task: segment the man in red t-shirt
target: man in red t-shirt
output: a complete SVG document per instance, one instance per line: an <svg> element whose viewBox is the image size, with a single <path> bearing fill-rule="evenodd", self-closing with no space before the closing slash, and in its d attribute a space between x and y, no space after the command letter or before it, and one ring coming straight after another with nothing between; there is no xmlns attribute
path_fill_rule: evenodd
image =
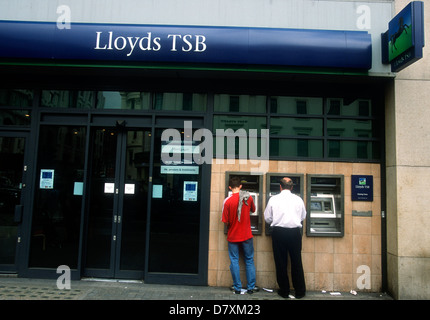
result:
<svg viewBox="0 0 430 320"><path fill-rule="evenodd" d="M250 220L250 212L255 212L256 208L253 199L248 192L244 192L239 189L243 188L239 177L231 177L229 183L229 188L233 193L224 200L222 214L222 221L227 225L228 229L227 238L229 255L231 263L230 268L233 280L234 293L238 294L242 293L242 286L240 278L239 255L239 247L242 246L245 260L247 283L247 293L251 294L259 290L255 285L256 280L254 260L254 255L253 238Z"/></svg>

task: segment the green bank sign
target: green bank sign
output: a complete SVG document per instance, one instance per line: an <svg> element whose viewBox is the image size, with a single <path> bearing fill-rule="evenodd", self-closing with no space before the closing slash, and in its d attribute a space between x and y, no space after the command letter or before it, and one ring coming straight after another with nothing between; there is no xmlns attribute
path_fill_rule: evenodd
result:
<svg viewBox="0 0 430 320"><path fill-rule="evenodd" d="M422 58L423 54L424 40L424 16L423 1L413 1L407 6L389 22L388 31L382 35L383 63L390 63L391 65L392 72L400 71L414 62Z"/></svg>

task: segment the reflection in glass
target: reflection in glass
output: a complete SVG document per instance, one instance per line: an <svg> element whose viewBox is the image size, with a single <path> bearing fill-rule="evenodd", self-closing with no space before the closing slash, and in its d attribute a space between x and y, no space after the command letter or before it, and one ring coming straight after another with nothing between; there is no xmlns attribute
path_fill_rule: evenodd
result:
<svg viewBox="0 0 430 320"><path fill-rule="evenodd" d="M261 129L267 129L266 121L266 117L241 116L214 115L213 120L213 124L214 130L219 129L225 130L230 129L234 131L242 128L246 130L247 132L251 129L257 129L259 134Z"/></svg>
<svg viewBox="0 0 430 320"><path fill-rule="evenodd" d="M43 90L41 94L41 107L64 108L88 109L92 108L94 101L94 91L81 91L59 90Z"/></svg>
<svg viewBox="0 0 430 320"><path fill-rule="evenodd" d="M328 157L330 158L351 159L355 159L372 160L380 158L380 146L378 142L361 140L357 141L337 140L328 140Z"/></svg>
<svg viewBox="0 0 430 320"><path fill-rule="evenodd" d="M1 91L0 89L0 106L17 107L29 107L33 105L33 98L34 94L32 90L17 90L19 89L11 90L6 90L2 89Z"/></svg>
<svg viewBox="0 0 430 320"><path fill-rule="evenodd" d="M239 95L219 94L215 94L214 99L214 111L219 112L235 112L258 113L266 113L266 96L254 95Z"/></svg>
<svg viewBox="0 0 430 320"><path fill-rule="evenodd" d="M8 110L2 109L0 111L0 126L27 126L29 127L31 123L31 112L28 110L20 110L12 109Z"/></svg>
<svg viewBox="0 0 430 320"><path fill-rule="evenodd" d="M180 93L154 93L154 110L187 111L197 111L202 112L206 111L207 101L207 94Z"/></svg>
<svg viewBox="0 0 430 320"><path fill-rule="evenodd" d="M327 100L327 114L329 115L352 116L369 117L373 116L373 111L374 111L372 107L371 100L363 99L335 99L331 98Z"/></svg>
<svg viewBox="0 0 430 320"><path fill-rule="evenodd" d="M248 116L237 116L217 115L213 117L215 137L214 138L214 146L213 153L217 158L222 157L233 158L237 156L248 159L261 156L261 146L262 140L259 138L262 134L261 130L266 128L266 117ZM254 137L257 136L257 143L254 142L251 146L251 141L249 138L251 129L253 129L252 133ZM257 148L252 153L251 148Z"/></svg>
<svg viewBox="0 0 430 320"><path fill-rule="evenodd" d="M323 105L323 98L297 97L275 96L270 98L270 112L273 114L295 114L322 115Z"/></svg>
<svg viewBox="0 0 430 320"><path fill-rule="evenodd" d="M113 91L102 91L97 93L97 100L96 109L115 109L138 110L149 110L150 104L150 93L146 92L135 92Z"/></svg>
<svg viewBox="0 0 430 320"><path fill-rule="evenodd" d="M17 224L14 220L14 211L16 205L20 204L22 183L22 172L24 156L25 139L13 137L0 137L0 264L6 264L11 265L15 263L15 255L17 236Z"/></svg>
<svg viewBox="0 0 430 320"><path fill-rule="evenodd" d="M268 142L272 143L265 138L258 137L254 140L248 139L247 137L237 136L218 136L214 138L213 149L213 154L214 158L223 159L244 159L261 160L261 158L267 155L266 147Z"/></svg>
<svg viewBox="0 0 430 320"><path fill-rule="evenodd" d="M35 195L30 248L30 267L56 268L60 265L66 264L71 268L77 268L82 201L82 195L79 191L79 186L83 181L86 129L85 127L49 126L41 126L40 131L37 169L38 175L35 185ZM53 179L48 183L43 183L40 174L42 170L53 170Z"/></svg>
<svg viewBox="0 0 430 320"><path fill-rule="evenodd" d="M328 136L351 137L363 137L370 138L377 137L376 129L372 120L360 120L338 119L328 119L327 122L327 130Z"/></svg>
<svg viewBox="0 0 430 320"><path fill-rule="evenodd" d="M270 135L295 135L318 136L323 136L323 119L303 118L271 117L270 124Z"/></svg>
<svg viewBox="0 0 430 320"><path fill-rule="evenodd" d="M270 156L281 157L300 157L319 158L323 158L323 140L299 139L270 139Z"/></svg>

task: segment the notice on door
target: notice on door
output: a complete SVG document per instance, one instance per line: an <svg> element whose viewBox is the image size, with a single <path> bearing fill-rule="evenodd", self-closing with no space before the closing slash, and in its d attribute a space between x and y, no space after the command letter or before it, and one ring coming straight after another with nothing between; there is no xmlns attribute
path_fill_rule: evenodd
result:
<svg viewBox="0 0 430 320"><path fill-rule="evenodd" d="M83 194L83 182L74 182L74 188L73 195L77 195L82 196Z"/></svg>
<svg viewBox="0 0 430 320"><path fill-rule="evenodd" d="M127 194L135 194L135 184L125 184L125 186L124 193Z"/></svg>
<svg viewBox="0 0 430 320"><path fill-rule="evenodd" d="M155 198L160 198L160 199L162 198L163 190L163 186L161 185L153 185L153 193L152 197Z"/></svg>
<svg viewBox="0 0 430 320"><path fill-rule="evenodd" d="M54 170L50 169L41 169L40 178L40 189L53 189L54 183Z"/></svg>
<svg viewBox="0 0 430 320"><path fill-rule="evenodd" d="M104 186L104 193L112 194L114 193L115 185L114 183L105 183Z"/></svg>
<svg viewBox="0 0 430 320"><path fill-rule="evenodd" d="M199 166L176 166L174 165L170 166L162 165L160 169L160 173L163 174L191 174L195 175L199 174Z"/></svg>
<svg viewBox="0 0 430 320"><path fill-rule="evenodd" d="M197 186L198 182L196 181L184 181L183 196L183 201L197 201Z"/></svg>

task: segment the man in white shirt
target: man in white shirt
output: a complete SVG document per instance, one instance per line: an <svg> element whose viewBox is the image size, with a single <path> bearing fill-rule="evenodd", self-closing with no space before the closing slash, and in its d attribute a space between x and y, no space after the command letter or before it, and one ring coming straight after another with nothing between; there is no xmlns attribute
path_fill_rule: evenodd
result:
<svg viewBox="0 0 430 320"><path fill-rule="evenodd" d="M266 223L270 224L272 228L272 241L273 251L276 269L277 281L279 288L278 294L284 298L288 298L290 293L289 281L287 272L288 254L290 255L292 281L295 291L295 297L300 298L304 297L306 293L306 288L301 257L302 240L302 236L301 232L302 222L306 217L306 211L303 200L298 196L291 193L294 184L290 178L283 178L280 182L280 187L281 193L270 198L265 210L264 215Z"/></svg>

